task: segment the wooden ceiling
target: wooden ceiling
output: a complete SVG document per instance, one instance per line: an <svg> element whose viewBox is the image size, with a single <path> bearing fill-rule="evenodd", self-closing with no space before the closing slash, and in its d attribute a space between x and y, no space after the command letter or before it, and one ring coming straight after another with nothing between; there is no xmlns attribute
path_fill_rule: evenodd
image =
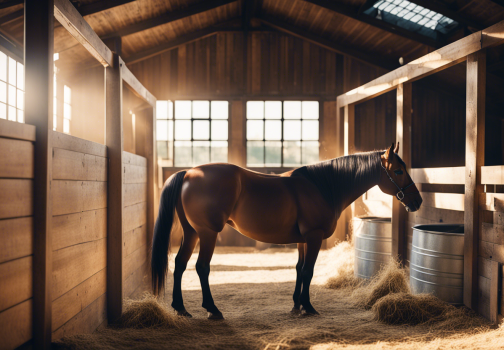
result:
<svg viewBox="0 0 504 350"><path fill-rule="evenodd" d="M485 28L504 19L504 0L409 0L456 20L460 24L450 37L434 39L393 26L361 13L376 1L370 0L176 0L77 0L72 1L96 33L104 39L121 38L122 48L121 55L126 62L137 61L160 53L176 46L208 36L220 31L278 30L307 40L332 50L390 69L398 67L400 57L408 62L475 31ZM0 44L22 55L23 31L23 0L1 0L0 5ZM72 70L86 68L97 64L94 60L63 27L55 23L55 52L61 53L58 68ZM498 53L489 57L489 64L497 65L504 57Z"/></svg>

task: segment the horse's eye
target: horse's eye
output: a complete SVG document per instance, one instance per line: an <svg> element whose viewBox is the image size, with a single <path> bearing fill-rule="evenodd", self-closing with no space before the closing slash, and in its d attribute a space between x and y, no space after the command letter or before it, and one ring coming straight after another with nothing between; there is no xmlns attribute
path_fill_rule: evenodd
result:
<svg viewBox="0 0 504 350"><path fill-rule="evenodd" d="M404 172L400 169L396 169L398 170L394 170L394 173L397 175L402 175L403 173Z"/></svg>

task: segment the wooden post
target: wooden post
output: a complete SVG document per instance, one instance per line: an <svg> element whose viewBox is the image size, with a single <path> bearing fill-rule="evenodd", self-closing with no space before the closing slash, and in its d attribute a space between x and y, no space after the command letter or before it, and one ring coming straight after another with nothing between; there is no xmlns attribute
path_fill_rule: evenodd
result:
<svg viewBox="0 0 504 350"><path fill-rule="evenodd" d="M485 158L485 101L486 79L486 51L480 51L467 56L467 77L466 116L466 148L465 175L464 228L465 232L464 249L464 305L475 310L477 305L478 270L477 266L478 258L479 230L479 209L478 202L479 196L483 189L481 183L481 168L484 164Z"/></svg>
<svg viewBox="0 0 504 350"><path fill-rule="evenodd" d="M122 270L123 260L123 122L122 107L123 85L119 56L114 53L113 58L113 65L105 68L105 88L106 142L109 160L108 167L107 222L107 316L110 324L115 322L122 313L123 289L123 274Z"/></svg>
<svg viewBox="0 0 504 350"><path fill-rule="evenodd" d="M147 248L149 252L152 242L153 234L156 217L155 204L157 196L156 186L157 188L157 166L156 143L156 106L155 103L152 107L152 113L146 112L147 119L145 125L145 156L147 159L147 184L148 188L147 195Z"/></svg>
<svg viewBox="0 0 504 350"><path fill-rule="evenodd" d="M344 156L350 155L355 153L355 104L345 105L343 112L343 129L344 149L343 147ZM354 215L355 211L355 203L353 203L348 207L347 207L341 217L344 218L344 225L342 225L345 231L345 234L351 235L350 223Z"/></svg>
<svg viewBox="0 0 504 350"><path fill-rule="evenodd" d="M229 124L228 128L229 132L228 150L228 162L242 167L246 167L246 127L245 106L245 102L240 100L230 102Z"/></svg>
<svg viewBox="0 0 504 350"><path fill-rule="evenodd" d="M52 320L52 298L51 294L52 280L52 239L51 234L52 212L51 184L52 176L53 90L53 70L54 64L53 57L54 5L53 1L25 0L25 51L24 56L26 84L25 123L36 126L36 137L34 159L34 217L33 278L33 343L36 348L51 348Z"/></svg>
<svg viewBox="0 0 504 350"><path fill-rule="evenodd" d="M396 131L396 142L400 143L399 155L404 161L408 167L407 171L409 172L411 168L411 119L412 97L412 86L410 82L403 84L399 84L397 90L397 108ZM394 198L392 208L392 256L396 257L403 265L405 263L406 251L406 229L407 213L400 202Z"/></svg>
<svg viewBox="0 0 504 350"><path fill-rule="evenodd" d="M494 324L498 324L499 306L499 299L501 298L499 294L499 284L501 284L501 280L500 271L501 267L498 261L491 261L491 276L490 299L490 321Z"/></svg>

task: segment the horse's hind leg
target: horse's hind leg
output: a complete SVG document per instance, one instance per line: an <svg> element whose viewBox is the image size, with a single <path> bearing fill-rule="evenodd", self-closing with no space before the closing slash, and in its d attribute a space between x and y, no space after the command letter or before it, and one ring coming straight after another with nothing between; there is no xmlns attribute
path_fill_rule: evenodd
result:
<svg viewBox="0 0 504 350"><path fill-rule="evenodd" d="M291 312L294 313L300 313L300 308L301 304L300 301L300 297L302 285L302 269L304 262L305 247L305 243L298 243L297 246L299 255L297 264L296 265L296 274L297 272L295 290L293 296L294 306Z"/></svg>
<svg viewBox="0 0 504 350"><path fill-rule="evenodd" d="M200 241L200 249L198 259L196 265L196 270L200 279L202 289L203 299L202 307L206 309L209 312L208 319L224 319L222 314L215 305L210 289L209 283L210 263L215 247L218 232L213 231L206 229L199 229L197 230Z"/></svg>

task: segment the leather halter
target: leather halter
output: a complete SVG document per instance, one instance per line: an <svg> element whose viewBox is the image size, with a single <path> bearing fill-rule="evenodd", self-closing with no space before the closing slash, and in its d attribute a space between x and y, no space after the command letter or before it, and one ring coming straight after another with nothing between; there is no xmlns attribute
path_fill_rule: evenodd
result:
<svg viewBox="0 0 504 350"><path fill-rule="evenodd" d="M407 195L418 193L419 193L418 189L417 191L405 194L404 191L408 188L416 184L412 181L412 183L402 188L397 184L389 174L387 171L387 170L383 165L381 161L380 160L380 164L383 169L390 180L397 188L399 190L396 194L396 198L401 202L402 202L406 195Z"/></svg>

